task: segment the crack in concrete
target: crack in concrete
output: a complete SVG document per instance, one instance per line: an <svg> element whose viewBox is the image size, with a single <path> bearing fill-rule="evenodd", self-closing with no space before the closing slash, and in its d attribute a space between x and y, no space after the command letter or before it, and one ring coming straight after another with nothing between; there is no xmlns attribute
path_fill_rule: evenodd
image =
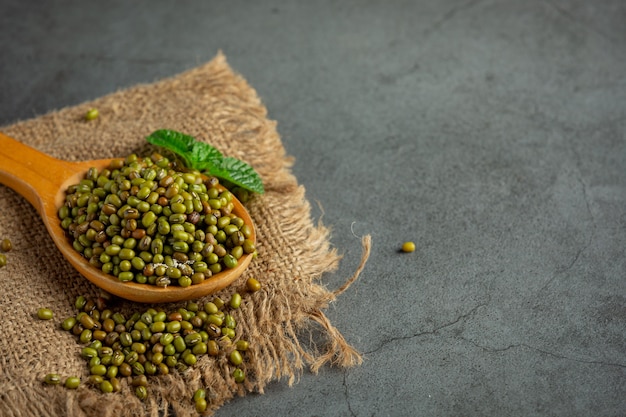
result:
<svg viewBox="0 0 626 417"><path fill-rule="evenodd" d="M452 19L456 16L459 11L464 10L468 10L475 6L483 0L471 0L454 7L448 11L438 20L431 26L424 31L423 35L427 36L439 30L444 24Z"/></svg>
<svg viewBox="0 0 626 417"><path fill-rule="evenodd" d="M408 340L424 336L435 335L442 330L455 325L460 322L465 320L474 315L479 309L488 305L491 300L491 296L489 294L486 301L475 306L466 313L459 316L452 321L441 325L431 330L419 332L411 335L395 337L382 341L377 347L363 353L366 355L375 353L383 349L387 345L399 341Z"/></svg>
<svg viewBox="0 0 626 417"><path fill-rule="evenodd" d="M484 351L491 353L501 353L506 352L512 349L520 348L524 348L549 356L559 359L566 360L578 363L613 367L626 368L626 364L614 362L610 362L598 360L588 360L575 358L561 354L538 348L529 345L525 343L511 344L502 348L496 348L482 345L468 338L461 337L459 338L479 348Z"/></svg>
<svg viewBox="0 0 626 417"><path fill-rule="evenodd" d="M557 277L573 268L582 254L591 246L596 234L597 225L591 209L591 205L590 198L587 191L587 186L583 180L579 175L576 180L581 184L583 199L585 203L588 216L592 224L591 232L585 244L577 250L569 264L556 270L552 276L540 289L538 293L544 292L557 278Z"/></svg>
<svg viewBox="0 0 626 417"><path fill-rule="evenodd" d="M349 389L347 381L347 371L346 369L343 373L343 382L342 384L344 388L344 394L348 410L351 416L356 417L357 415L352 409L350 400Z"/></svg>
<svg viewBox="0 0 626 417"><path fill-rule="evenodd" d="M615 43L615 40L611 36L604 32L595 28L588 24L579 20L575 15L568 10L558 5L551 1L545 1L545 4L549 6L565 19L576 25L581 27L586 30L597 35L611 43Z"/></svg>

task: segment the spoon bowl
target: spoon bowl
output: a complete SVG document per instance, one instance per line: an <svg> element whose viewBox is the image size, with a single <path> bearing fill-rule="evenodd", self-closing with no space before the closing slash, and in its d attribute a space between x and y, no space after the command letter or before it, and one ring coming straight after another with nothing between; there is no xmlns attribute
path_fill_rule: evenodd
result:
<svg viewBox="0 0 626 417"><path fill-rule="evenodd" d="M64 202L67 187L80 181L91 166L101 170L108 166L112 160L119 158L74 162L65 161L52 157L7 136L0 132L0 183L11 188L27 200L39 213L53 241L64 257L81 275L97 286L112 294L132 301L148 303L164 303L198 299L227 287L241 276L252 260L252 254L245 254L240 258L236 267L215 274L201 283L183 287L174 286L160 287L153 285L119 281L115 276L107 274L90 264L87 259L74 249L61 224L57 212ZM252 231L251 240L256 243L255 229L251 217L243 205L233 196L233 213L242 218L245 224L249 225Z"/></svg>

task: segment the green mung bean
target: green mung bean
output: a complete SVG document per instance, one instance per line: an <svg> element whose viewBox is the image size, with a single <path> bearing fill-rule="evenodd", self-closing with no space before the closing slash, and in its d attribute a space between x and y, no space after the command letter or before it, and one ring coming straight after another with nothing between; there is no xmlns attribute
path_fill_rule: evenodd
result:
<svg viewBox="0 0 626 417"><path fill-rule="evenodd" d="M182 372L196 364L202 355L218 356L223 354L232 366L237 367L232 373L234 380L242 383L246 378L242 370L237 370L244 360L243 353L249 350L249 342L243 339L231 343L225 337L234 341L237 323L231 313L238 302L231 303L232 297L226 305L218 296L213 301L202 304L192 301L175 311L168 313L149 308L142 312L135 312L127 319L120 313L106 309L105 299L98 298L97 303L90 299L77 303L81 307L73 320L67 320L66 327L79 337L80 342L90 343L81 349L81 356L89 362L90 382L104 392L115 392L121 389L120 379L133 377L132 387L147 387L149 378L154 375L165 375L172 371ZM83 336L90 332L95 337L98 333L101 340L92 340ZM69 382L69 389L80 384L79 380ZM147 391L140 391L140 396L147 395ZM242 296L235 292L235 299ZM94 327L89 330L84 325Z"/></svg>
<svg viewBox="0 0 626 417"><path fill-rule="evenodd" d="M64 386L69 389L76 389L80 386L80 382L81 382L80 378L75 376L69 376L71 377L67 377L65 381Z"/></svg>
<svg viewBox="0 0 626 417"><path fill-rule="evenodd" d="M255 292L260 290L261 286L260 282L256 279L251 277L247 279L246 284L246 288L251 292Z"/></svg>
<svg viewBox="0 0 626 417"><path fill-rule="evenodd" d="M88 121L94 120L98 118L99 117L99 113L98 109L94 108L90 109L85 113L85 119Z"/></svg>
<svg viewBox="0 0 626 417"><path fill-rule="evenodd" d="M100 390L104 393L112 393L114 390L112 383L108 380L103 380L100 384Z"/></svg>
<svg viewBox="0 0 626 417"><path fill-rule="evenodd" d="M243 362L243 358L241 354L238 350L233 350L230 355L229 358L230 362L234 365L236 366L241 364Z"/></svg>
<svg viewBox="0 0 626 417"><path fill-rule="evenodd" d="M171 285L186 286L199 284L225 268L234 268L243 254L255 252L254 245L246 241L251 235L251 227L240 218L230 213L233 196L229 191L220 192L216 187L219 183L215 177L203 182L197 172L179 172L167 158L158 159L162 167L156 167L151 159L130 155L125 158L113 161L110 167L99 172L92 168L78 184L67 187L66 204L58 210L58 216L66 230L72 234L75 249L89 259L91 264L116 277L121 281L132 281L162 286ZM163 260L156 255L172 256L185 265L169 265L182 271L169 270L168 281L150 277L164 275L159 267Z"/></svg>
<svg viewBox="0 0 626 417"><path fill-rule="evenodd" d="M4 251L2 252L7 252L11 251L13 246L11 241L7 238L6 238L1 241L0 242L0 250Z"/></svg>
<svg viewBox="0 0 626 417"><path fill-rule="evenodd" d="M73 328L77 321L75 318L76 317L68 317L62 322L61 326L64 330L69 331Z"/></svg>
<svg viewBox="0 0 626 417"><path fill-rule="evenodd" d="M61 378L59 374L54 373L50 373L50 374L45 375L44 380L45 383L49 385L56 385L60 383L61 382Z"/></svg>
<svg viewBox="0 0 626 417"><path fill-rule="evenodd" d="M242 298L240 294L236 292L232 294L229 304L231 308L236 309L237 309L240 307L242 300Z"/></svg>
<svg viewBox="0 0 626 417"><path fill-rule="evenodd" d="M243 370L239 368L237 368L233 371L233 373L232 375L236 383L241 383L245 381L245 374Z"/></svg>
<svg viewBox="0 0 626 417"><path fill-rule="evenodd" d="M53 312L51 309L45 308L39 308L37 312L37 317L42 320L51 320L53 317Z"/></svg>

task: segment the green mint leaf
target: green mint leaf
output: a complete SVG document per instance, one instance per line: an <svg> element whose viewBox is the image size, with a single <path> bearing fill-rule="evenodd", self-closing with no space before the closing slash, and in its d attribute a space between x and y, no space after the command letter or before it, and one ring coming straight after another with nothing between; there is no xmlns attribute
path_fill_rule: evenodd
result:
<svg viewBox="0 0 626 417"><path fill-rule="evenodd" d="M260 194L264 193L264 188L261 180L258 174L251 166L236 158L230 157L224 157L219 163L211 165L208 171L209 174L228 181L243 188Z"/></svg>
<svg viewBox="0 0 626 417"><path fill-rule="evenodd" d="M223 157L220 151L208 144L204 142L196 141L193 145L190 154L190 158L193 162L193 168L200 170L208 170L212 165L219 164Z"/></svg>
<svg viewBox="0 0 626 417"><path fill-rule="evenodd" d="M162 129L154 132L145 139L149 142L154 145L162 147L176 153L183 161L188 168L193 168L192 152L194 145L196 142L195 138L172 130Z"/></svg>
<svg viewBox="0 0 626 417"><path fill-rule="evenodd" d="M200 170L250 191L262 194L265 190L258 174L251 166L236 158L223 156L221 152L207 143L199 141L191 136L172 130L162 129L154 132L145 139L150 143L166 149L176 154L180 157L187 168Z"/></svg>

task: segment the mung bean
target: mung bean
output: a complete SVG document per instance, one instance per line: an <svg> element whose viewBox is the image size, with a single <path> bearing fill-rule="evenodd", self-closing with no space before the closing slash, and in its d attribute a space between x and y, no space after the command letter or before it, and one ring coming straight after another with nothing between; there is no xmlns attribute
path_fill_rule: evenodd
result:
<svg viewBox="0 0 626 417"><path fill-rule="evenodd" d="M86 112L85 117L86 120L89 121L97 119L99 115L99 113L98 109L94 108L91 108Z"/></svg>
<svg viewBox="0 0 626 417"><path fill-rule="evenodd" d="M53 312L51 309L45 308L39 308L37 312L37 317L42 320L51 320L53 317Z"/></svg>
<svg viewBox="0 0 626 417"><path fill-rule="evenodd" d="M260 282L256 279L251 277L247 279L246 284L246 288L251 292L255 292L260 290L261 286Z"/></svg>
<svg viewBox="0 0 626 417"><path fill-rule="evenodd" d="M65 381L64 386L69 389L76 389L80 386L80 382L81 382L80 378L75 376L69 376L71 377L67 377Z"/></svg>
<svg viewBox="0 0 626 417"><path fill-rule="evenodd" d="M233 374L232 375L236 383L241 383L245 381L245 375L244 371L240 368L236 368L233 372Z"/></svg>
<svg viewBox="0 0 626 417"><path fill-rule="evenodd" d="M415 243L410 241L406 241L408 242L404 242L402 246L402 251L405 252L409 253L410 252L414 252L416 248Z"/></svg>
<svg viewBox="0 0 626 417"><path fill-rule="evenodd" d="M13 246L11 241L7 238L6 238L1 241L0 242L0 250L2 250L4 252L9 252L12 248Z"/></svg>
<svg viewBox="0 0 626 417"><path fill-rule="evenodd" d="M135 312L128 318L106 308L106 300L100 298L96 300L82 298L75 304L80 307L75 317L65 319L61 327L75 334L80 342L87 344L81 348L81 356L89 363L90 383L105 393L120 391L121 385L120 379L132 378L132 385L139 398L146 399L148 394L147 388L150 377L154 375L165 375L172 371L183 372L196 364L202 355L218 356L223 355L234 368L231 375L237 383L245 381L245 375L239 367L245 360L245 353L249 348L249 341L241 339L231 345L224 336L234 341L237 323L231 313L241 302L241 295L236 293L227 304L219 297L203 304L193 301L170 313L149 308L142 312ZM66 380L68 389L76 389L80 384L80 378L70 376ZM206 409L203 397L197 399L201 409ZM51 383L61 383L57 381L50 377Z"/></svg>
<svg viewBox="0 0 626 417"><path fill-rule="evenodd" d="M67 189L65 204L58 211L58 216L73 241L74 248L105 273L114 275L121 281L132 281L160 286L176 285L184 287L199 284L222 270L236 267L242 255L256 252L250 237L253 230L243 220L231 213L233 194L228 191L221 192L216 188L220 182L212 177L203 182L197 171L181 172L166 158L160 157L158 170L154 164L154 154L148 158L141 158L131 153L126 158L114 160L107 169L100 171L91 168L82 180ZM160 255L174 257L178 262L167 270L167 279L159 279L165 275Z"/></svg>
<svg viewBox="0 0 626 417"><path fill-rule="evenodd" d="M61 378L59 374L53 373L49 373L51 374L47 374L44 378L44 382L49 385L57 385L61 382Z"/></svg>

